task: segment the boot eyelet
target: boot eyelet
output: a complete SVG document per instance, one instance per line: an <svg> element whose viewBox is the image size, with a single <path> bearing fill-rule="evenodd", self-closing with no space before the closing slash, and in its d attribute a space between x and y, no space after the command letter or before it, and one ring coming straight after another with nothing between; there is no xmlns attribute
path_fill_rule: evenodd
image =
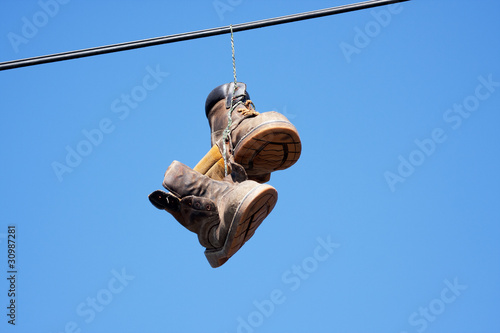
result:
<svg viewBox="0 0 500 333"><path fill-rule="evenodd" d="M209 211L211 210L211 206L210 205L206 205L206 210Z"/></svg>

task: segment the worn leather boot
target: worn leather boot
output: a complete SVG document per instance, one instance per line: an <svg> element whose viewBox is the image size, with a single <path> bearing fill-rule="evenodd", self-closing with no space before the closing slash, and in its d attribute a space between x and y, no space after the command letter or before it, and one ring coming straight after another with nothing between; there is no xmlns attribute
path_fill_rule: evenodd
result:
<svg viewBox="0 0 500 333"><path fill-rule="evenodd" d="M271 172L285 169L291 166L299 159L301 152L301 143L299 135L296 129L284 115L274 111L259 113L255 111L246 88L246 84L239 82L233 97L234 83L228 83L215 88L207 97L205 109L211 130L211 144L219 147L220 153L224 154L224 145L226 145L226 153L234 155L235 162L243 166L249 178L262 183L269 180ZM228 140L223 143L223 135L228 123L228 113L233 103L238 105L232 111L232 123Z"/></svg>
<svg viewBox="0 0 500 333"><path fill-rule="evenodd" d="M257 228L273 209L277 200L277 191L271 186L246 179L242 166L232 165L233 173L220 181L216 181L175 160L169 167L165 174L163 185L170 193L158 190L150 194L149 198L153 205L170 213L187 229L197 234L200 244L206 248L205 254L211 266L215 268L223 264L242 247L244 243L250 239Z"/></svg>

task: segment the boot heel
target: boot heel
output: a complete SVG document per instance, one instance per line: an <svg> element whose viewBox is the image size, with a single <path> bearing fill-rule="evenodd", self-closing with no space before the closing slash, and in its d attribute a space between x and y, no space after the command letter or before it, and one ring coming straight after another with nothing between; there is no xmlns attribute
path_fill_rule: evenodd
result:
<svg viewBox="0 0 500 333"><path fill-rule="evenodd" d="M235 161L244 167L250 179L254 179L255 176L260 176L264 174L268 174L274 171L286 169L296 163L300 156L301 152L301 143L300 138L296 129L292 124L286 121L277 120L265 122L256 127L242 137L234 149Z"/></svg>

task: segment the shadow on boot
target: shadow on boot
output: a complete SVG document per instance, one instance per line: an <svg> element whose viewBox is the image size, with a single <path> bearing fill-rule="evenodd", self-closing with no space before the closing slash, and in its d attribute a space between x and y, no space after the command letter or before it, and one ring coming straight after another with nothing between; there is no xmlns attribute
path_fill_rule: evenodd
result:
<svg viewBox="0 0 500 333"><path fill-rule="evenodd" d="M244 170L233 164L233 174L220 181L214 180L193 170L180 162L174 160L167 170L164 178L163 185L170 193L158 190L149 195L149 199L156 208L167 210L178 222L189 230L197 234L200 244L206 248L205 255L211 266L215 268L222 265L244 245L254 234L257 228L273 209L277 201L277 191L271 186L246 179L238 170Z"/></svg>

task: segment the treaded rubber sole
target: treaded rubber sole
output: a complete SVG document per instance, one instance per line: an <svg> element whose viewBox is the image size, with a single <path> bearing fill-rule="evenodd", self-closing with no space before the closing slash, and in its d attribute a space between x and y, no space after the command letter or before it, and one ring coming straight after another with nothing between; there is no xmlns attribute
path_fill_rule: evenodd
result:
<svg viewBox="0 0 500 333"><path fill-rule="evenodd" d="M244 198L237 209L230 225L226 240L222 248L218 249L206 249L205 255L211 266L216 268L222 265L230 258L254 235L255 231L270 213L274 207L277 201L277 191L271 185L261 184L250 191Z"/></svg>
<svg viewBox="0 0 500 333"><path fill-rule="evenodd" d="M235 161L244 167L250 179L259 180L265 175L269 174L274 171L286 169L293 165L299 158L301 153L301 143L300 138L296 129L292 124L286 121L277 120L273 120L261 124L242 137L234 149L234 153Z"/></svg>

